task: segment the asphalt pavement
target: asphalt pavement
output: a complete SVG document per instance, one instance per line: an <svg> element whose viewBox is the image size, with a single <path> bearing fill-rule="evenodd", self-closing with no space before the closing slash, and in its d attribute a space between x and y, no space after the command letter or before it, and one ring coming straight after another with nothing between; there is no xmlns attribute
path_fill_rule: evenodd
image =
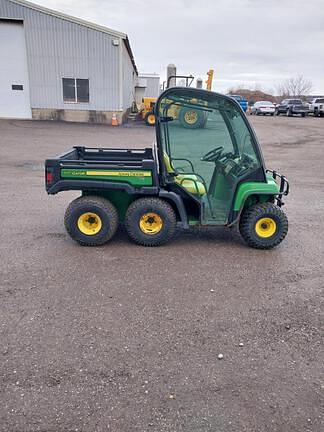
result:
<svg viewBox="0 0 324 432"><path fill-rule="evenodd" d="M235 233L220 229L206 229L178 233L174 241L160 248L145 248L131 244L122 228L109 244L99 248L84 248L73 242L65 232L63 221L65 208L78 193L68 192L48 197L44 189L43 160L76 145L137 148L151 145L154 130L141 125L113 128L107 126L28 121L0 120L0 432L27 432L107 431L120 432L276 432L323 431L323 374L324 140L324 118L251 117L251 121L261 142L268 167L277 169L288 177L292 189L284 207L289 219L289 234L280 246L270 251L255 250L247 247Z"/></svg>

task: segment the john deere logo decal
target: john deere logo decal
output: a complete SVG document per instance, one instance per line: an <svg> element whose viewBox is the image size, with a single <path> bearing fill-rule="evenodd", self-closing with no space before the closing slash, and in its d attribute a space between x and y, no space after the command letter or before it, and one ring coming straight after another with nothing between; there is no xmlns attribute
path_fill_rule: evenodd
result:
<svg viewBox="0 0 324 432"><path fill-rule="evenodd" d="M73 176L82 177L94 176L107 177L151 177L151 171L123 171L101 170L89 170L69 169L61 169L61 177L69 177Z"/></svg>

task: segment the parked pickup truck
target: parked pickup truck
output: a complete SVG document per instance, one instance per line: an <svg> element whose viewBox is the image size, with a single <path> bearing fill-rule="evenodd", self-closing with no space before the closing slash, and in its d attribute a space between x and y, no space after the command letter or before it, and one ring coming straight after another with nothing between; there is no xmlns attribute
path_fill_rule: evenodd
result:
<svg viewBox="0 0 324 432"><path fill-rule="evenodd" d="M228 96L237 101L243 110L245 112L246 112L248 107L248 103L246 99L239 95L228 94L227 96Z"/></svg>
<svg viewBox="0 0 324 432"><path fill-rule="evenodd" d="M308 114L309 110L309 109L308 105L304 104L301 99L286 99L276 106L276 115L284 114L288 116L292 116L295 114L302 115L300 116L304 117Z"/></svg>
<svg viewBox="0 0 324 432"><path fill-rule="evenodd" d="M321 98L315 98L310 102L309 107L309 112L314 114L314 116L320 117L324 116L324 99L323 97Z"/></svg>

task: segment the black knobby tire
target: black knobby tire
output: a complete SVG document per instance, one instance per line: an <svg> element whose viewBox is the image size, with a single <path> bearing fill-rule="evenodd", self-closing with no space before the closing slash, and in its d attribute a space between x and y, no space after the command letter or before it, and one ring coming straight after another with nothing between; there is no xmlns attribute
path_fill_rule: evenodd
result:
<svg viewBox="0 0 324 432"><path fill-rule="evenodd" d="M176 228L176 215L170 204L163 200L156 198L145 197L135 200L128 208L125 217L125 228L130 238L136 243L143 246L159 246L168 242L174 235ZM150 213L157 214L162 222L162 227L160 231L154 234L144 233L140 226L141 219L144 215Z"/></svg>
<svg viewBox="0 0 324 432"><path fill-rule="evenodd" d="M99 196L93 196L89 195L80 197L71 202L65 212L64 222L66 230L73 240L77 241L80 245L87 246L99 246L104 244L112 238L118 227L118 214L116 208L111 202L104 198ZM94 213L100 218L101 226L99 232L93 235L88 235L80 231L78 224L79 217L87 213Z"/></svg>
<svg viewBox="0 0 324 432"><path fill-rule="evenodd" d="M144 120L147 126L155 126L155 116L153 112L151 111L149 112L147 112L144 118ZM154 116L154 122L150 121Z"/></svg>
<svg viewBox="0 0 324 432"><path fill-rule="evenodd" d="M280 244L286 236L288 231L288 220L284 212L277 206L271 203L263 203L254 205L244 210L241 216L239 227L241 235L247 244L253 248L262 249L270 249ZM276 224L276 230L271 237L265 238L259 236L256 231L256 223L263 218L270 218L274 220Z"/></svg>
<svg viewBox="0 0 324 432"><path fill-rule="evenodd" d="M186 128L191 129L203 128L205 126L206 122L207 119L203 111L192 109L194 108L181 108L179 112L178 117L180 123L182 127ZM193 123L188 123L187 119L186 118L187 113L193 112L197 116L197 120Z"/></svg>

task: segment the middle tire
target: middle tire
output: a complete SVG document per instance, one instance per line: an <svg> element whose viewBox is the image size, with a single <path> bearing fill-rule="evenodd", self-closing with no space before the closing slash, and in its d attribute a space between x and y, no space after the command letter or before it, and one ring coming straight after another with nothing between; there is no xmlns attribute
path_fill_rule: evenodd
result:
<svg viewBox="0 0 324 432"><path fill-rule="evenodd" d="M136 243L143 246L158 246L166 243L173 237L176 227L176 215L170 204L163 200L156 198L145 197L135 200L127 209L125 217L125 228L130 238Z"/></svg>

